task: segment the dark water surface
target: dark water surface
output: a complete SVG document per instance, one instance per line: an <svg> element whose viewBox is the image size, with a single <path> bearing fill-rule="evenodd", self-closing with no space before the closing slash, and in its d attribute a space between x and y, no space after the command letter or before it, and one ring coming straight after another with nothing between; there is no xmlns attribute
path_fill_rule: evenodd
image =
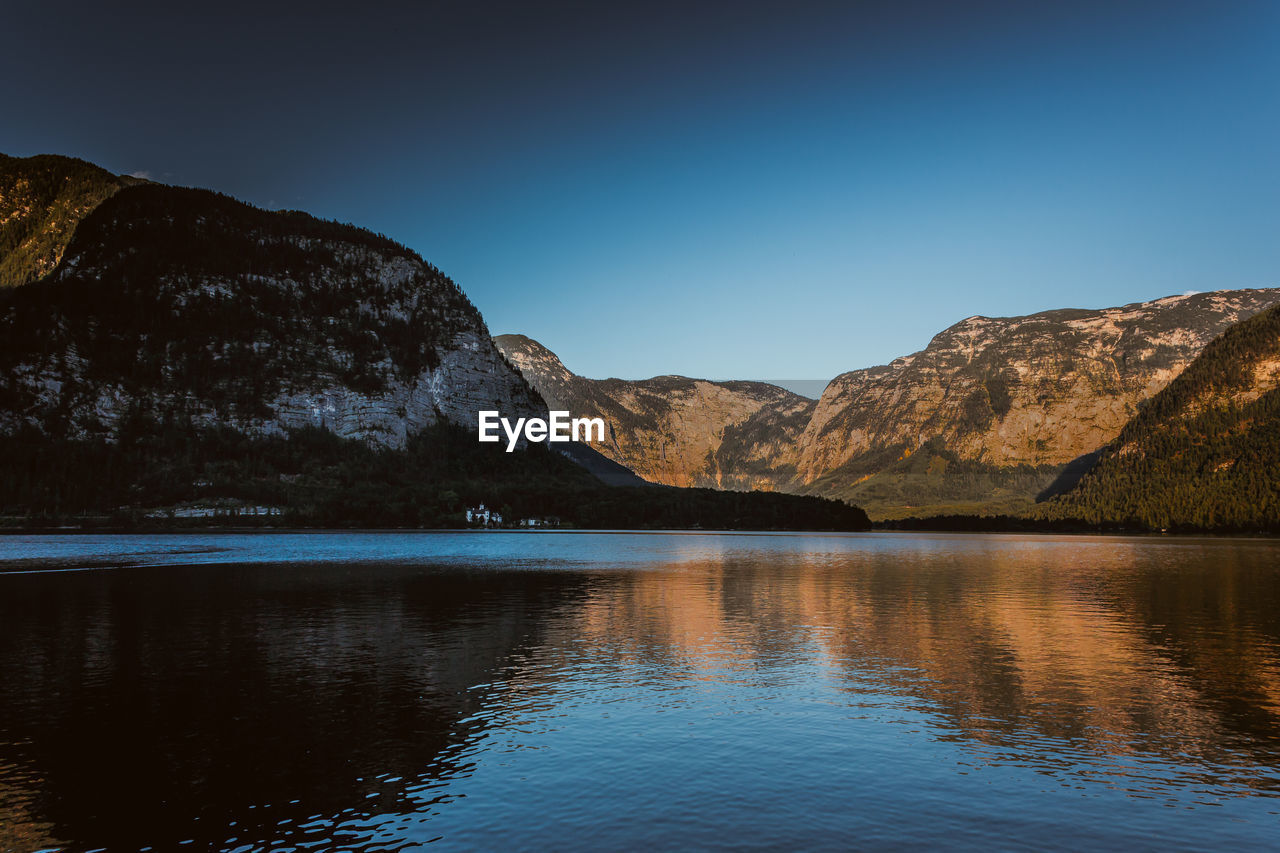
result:
<svg viewBox="0 0 1280 853"><path fill-rule="evenodd" d="M463 849L840 848L1230 849L1280 847L1280 542L1031 536L461 533L0 538L0 648L0 849L289 849L404 850L427 842Z"/></svg>

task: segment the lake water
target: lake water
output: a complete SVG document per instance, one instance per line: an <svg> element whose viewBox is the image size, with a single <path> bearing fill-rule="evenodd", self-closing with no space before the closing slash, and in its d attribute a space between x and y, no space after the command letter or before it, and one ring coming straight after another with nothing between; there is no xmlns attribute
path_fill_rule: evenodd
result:
<svg viewBox="0 0 1280 853"><path fill-rule="evenodd" d="M1259 540L894 534L824 535L519 533L381 534L0 537L0 768L0 848L284 850L405 850L430 842L449 849L826 848L1234 849L1280 847L1280 542Z"/></svg>

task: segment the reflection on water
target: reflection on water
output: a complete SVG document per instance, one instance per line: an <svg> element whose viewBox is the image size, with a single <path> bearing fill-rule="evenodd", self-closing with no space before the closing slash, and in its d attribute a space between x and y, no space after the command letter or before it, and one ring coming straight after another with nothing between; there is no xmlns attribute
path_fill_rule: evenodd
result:
<svg viewBox="0 0 1280 853"><path fill-rule="evenodd" d="M290 536L0 539L0 559L25 573L0 576L0 849L199 846L232 849L401 849L437 839L447 846L594 848L661 846L1148 846L1160 837L1188 847L1268 846L1280 830L1280 543L1257 541L978 536L525 535ZM45 565L109 570L32 572Z"/></svg>

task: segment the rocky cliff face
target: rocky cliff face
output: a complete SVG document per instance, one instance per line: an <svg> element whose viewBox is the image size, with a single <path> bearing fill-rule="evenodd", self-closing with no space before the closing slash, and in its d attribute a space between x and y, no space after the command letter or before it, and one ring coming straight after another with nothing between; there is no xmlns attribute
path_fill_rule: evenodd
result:
<svg viewBox="0 0 1280 853"><path fill-rule="evenodd" d="M645 410L668 412L684 429L648 420L634 423L626 443L603 449L610 457L663 483L694 470L721 488L766 488L847 498L881 517L925 512L1014 510L1026 507L1072 463L1112 441L1142 403L1162 389L1192 361L1208 342L1232 325L1280 302L1280 290L1242 290L1179 296L1103 310L1061 310L1014 318L971 317L938 334L925 349L884 366L844 373L831 382L818 402L754 393L728 417L711 391L686 385L669 391L670 379L649 381ZM606 414L611 406L634 407L639 383L587 380L569 373L551 354L537 345L538 357L509 355L533 384L565 408Z"/></svg>
<svg viewBox="0 0 1280 853"><path fill-rule="evenodd" d="M607 422L606 442L592 447L649 481L671 485L742 489L752 477L736 470L726 470L719 455L726 432L743 425L762 410L781 412L810 409L814 402L775 386L756 382L714 382L669 375L640 381L614 379L592 380L570 373L555 355L535 341L520 335L503 335L494 340L505 356L525 375L552 408L570 411L575 416L600 416Z"/></svg>
<svg viewBox="0 0 1280 853"><path fill-rule="evenodd" d="M401 447L408 434L441 420L473 426L478 409L498 409L511 416L546 411L537 395L494 347L481 316L454 283L411 251L371 232L295 213L262 211L211 192L150 184L117 189L80 221L53 275L0 293L0 431L30 429L55 437L113 439L134 420L229 426L253 435L315 425L343 435Z"/></svg>

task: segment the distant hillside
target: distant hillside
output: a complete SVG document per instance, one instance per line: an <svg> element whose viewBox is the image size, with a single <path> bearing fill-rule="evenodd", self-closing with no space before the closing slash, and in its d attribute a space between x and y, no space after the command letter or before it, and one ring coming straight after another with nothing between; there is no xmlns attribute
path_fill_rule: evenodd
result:
<svg viewBox="0 0 1280 853"><path fill-rule="evenodd" d="M1279 306L1235 325L1207 346L1200 356L1174 381L1145 405L1102 454L1098 462L1071 491L1038 507L1035 515L1046 518L1078 518L1090 523L1111 522L1135 524L1151 528L1254 529L1280 530L1280 310Z"/></svg>
<svg viewBox="0 0 1280 853"><path fill-rule="evenodd" d="M764 383L780 387L806 398L815 400L819 399L829 382L829 379L767 379L758 380Z"/></svg>
<svg viewBox="0 0 1280 853"><path fill-rule="evenodd" d="M54 155L40 155L27 158L15 158L0 154L0 288L20 285L48 275L57 265L77 225L96 207L123 187L141 183L139 179L115 175L85 161Z"/></svg>
<svg viewBox="0 0 1280 853"><path fill-rule="evenodd" d="M591 379L571 373L556 355L537 342L520 334L495 337L495 344L541 394L551 408L605 418L608 428L605 444L596 446L604 454L647 480L668 485L736 489L772 486L771 478L757 478L740 467L726 468L719 457L726 434L747 423L759 412L808 412L814 401L767 383L743 381L719 382L675 376L662 376L644 380Z"/></svg>

